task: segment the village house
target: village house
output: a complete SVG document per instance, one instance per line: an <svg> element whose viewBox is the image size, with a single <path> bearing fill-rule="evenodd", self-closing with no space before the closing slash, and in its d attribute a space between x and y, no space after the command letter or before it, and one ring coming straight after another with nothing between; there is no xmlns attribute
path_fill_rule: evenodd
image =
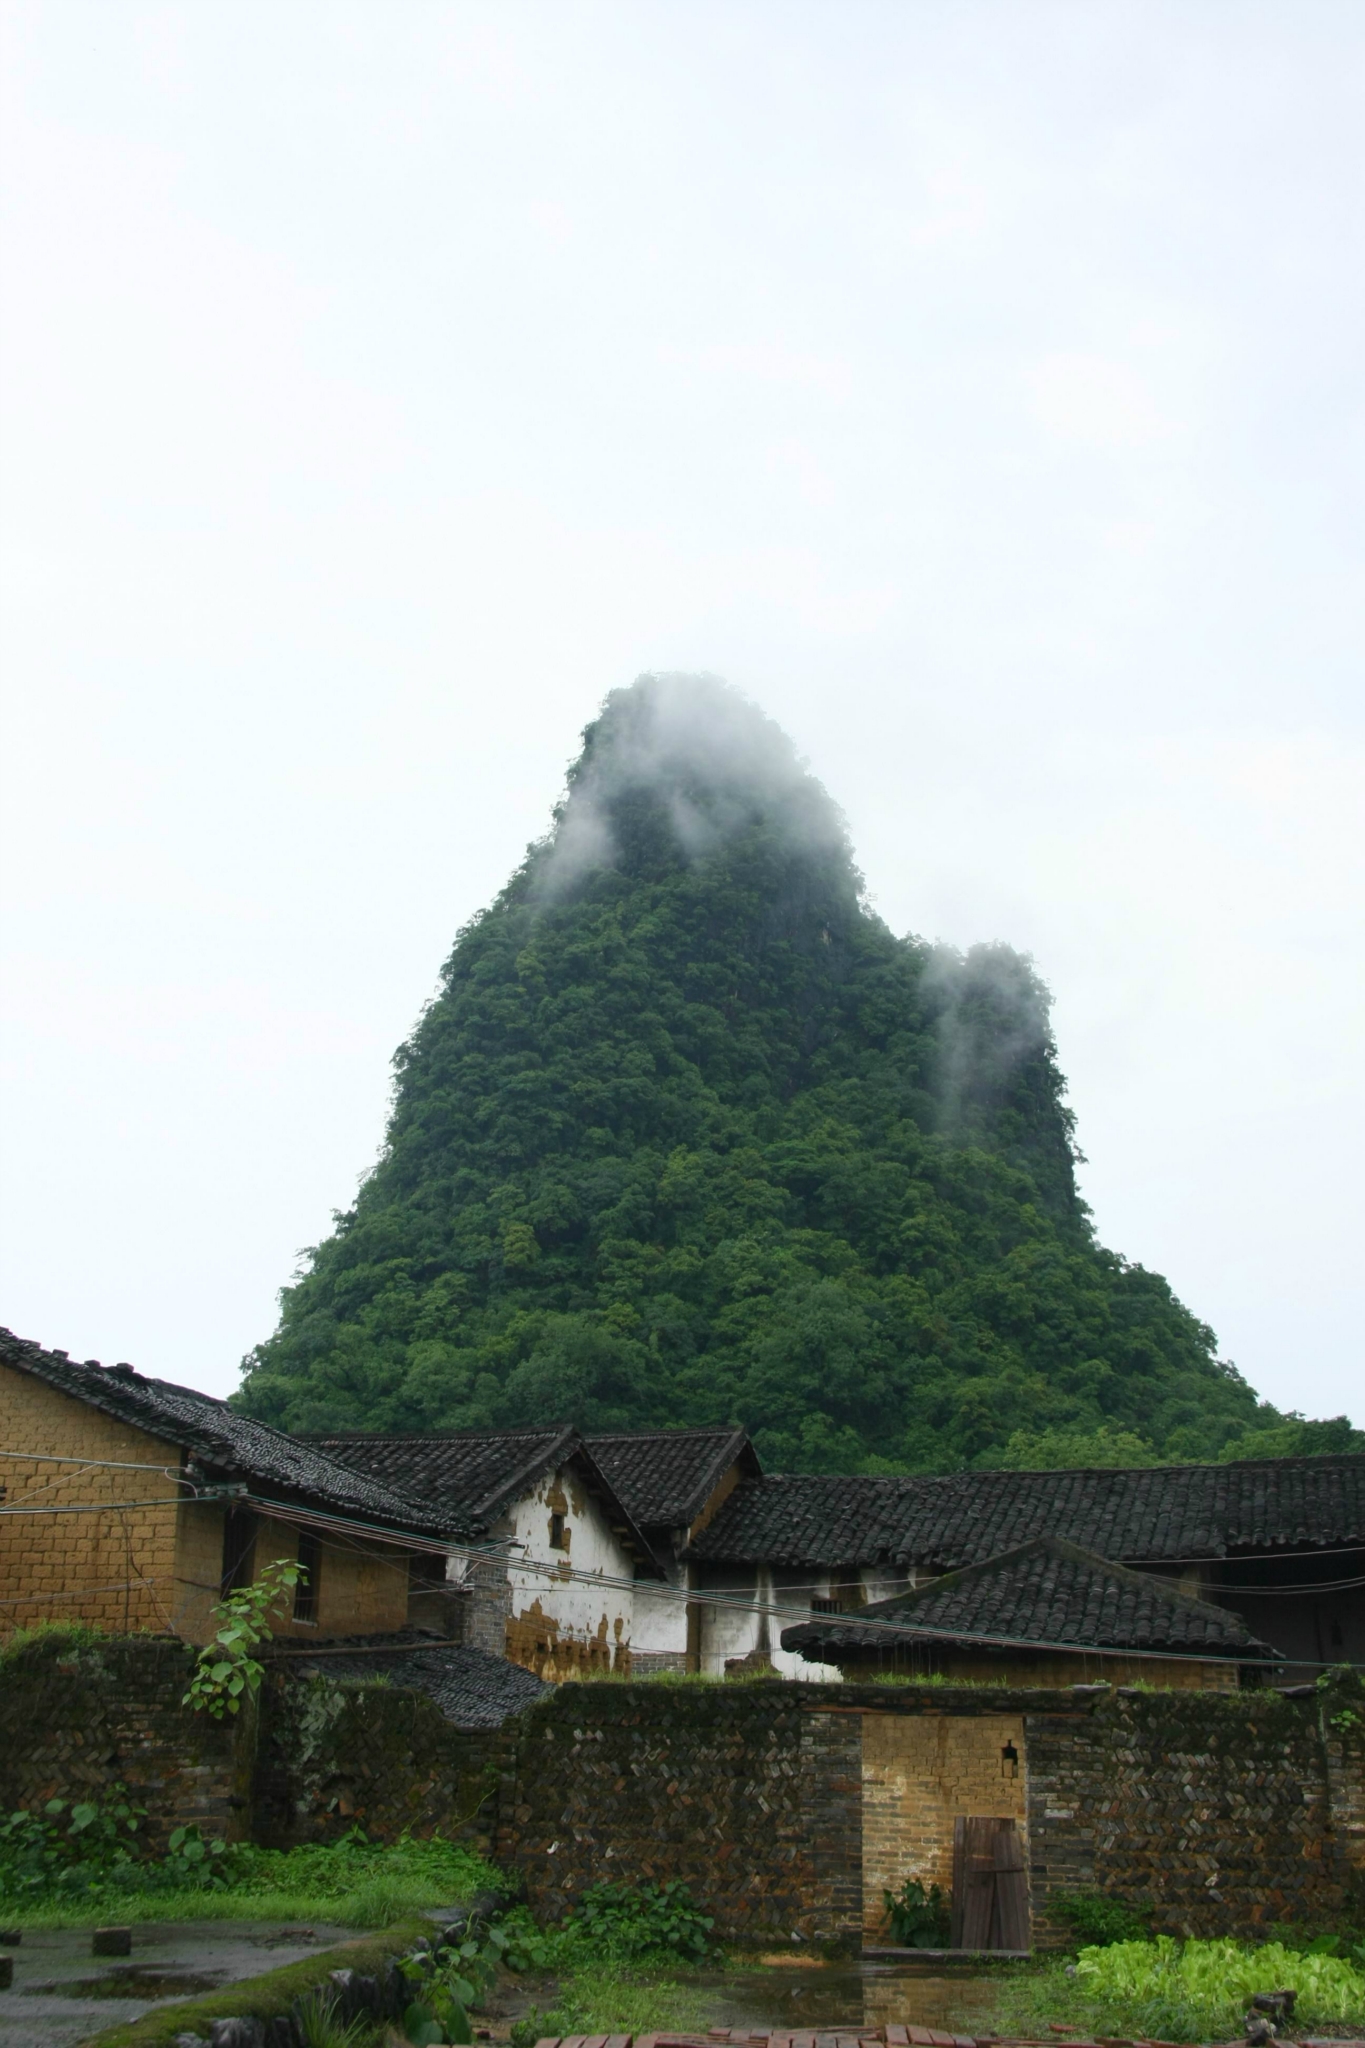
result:
<svg viewBox="0 0 1365 2048"><path fill-rule="evenodd" d="M1240 1616L1184 1593L1168 1581L1112 1564L1094 1552L1045 1536L987 1561L937 1578L920 1588L846 1614L831 1612L781 1632L782 1646L854 1680L892 1673L912 1677L941 1677L962 1685L993 1683L1052 1688L1093 1683L1236 1690L1251 1659L1258 1671L1275 1654L1252 1636Z"/></svg>
<svg viewBox="0 0 1365 2048"><path fill-rule="evenodd" d="M782 1632L823 1616L859 1613L1044 1536L1057 1537L1239 1617L1248 1632L1284 1660L1276 1682L1301 1680L1339 1663L1365 1664L1365 1455L1340 1455L1116 1470L986 1471L939 1478L774 1474L741 1481L688 1548L694 1592L702 1607L701 1644L706 1668L745 1658L785 1670Z"/></svg>
<svg viewBox="0 0 1365 2048"><path fill-rule="evenodd" d="M463 1545L447 1561L435 1560L414 1605L414 1617L446 1639L504 1656L545 1680L556 1681L596 1671L631 1671L634 1631L643 1587L664 1581L664 1567L590 1445L569 1425L543 1428L406 1434L342 1433L304 1438L309 1447L429 1504Z"/></svg>
<svg viewBox="0 0 1365 2048"><path fill-rule="evenodd" d="M5 1501L0 1509L0 1628L58 1615L206 1640L213 1602L276 1555L303 1561L307 1573L279 1633L286 1639L418 1637L434 1647L478 1649L549 1681L589 1672L773 1670L778 1676L829 1681L873 1658L854 1622L904 1631L893 1654L923 1672L997 1668L1010 1637L1012 1679L1089 1648L1108 1657L1159 1655L1193 1682L1222 1685L1277 1663L1280 1683L1365 1656L1365 1458L1348 1455L1129 1470L967 1473L940 1478L764 1474L745 1431L731 1427L580 1435L572 1426L396 1435L347 1433L292 1438L188 1388L70 1358L3 1333L0 1339ZM1062 1610L1020 1590L1018 1554L1045 1537L1087 1554L1088 1589ZM1139 1633L1114 1636L1121 1613Z"/></svg>
<svg viewBox="0 0 1365 2048"><path fill-rule="evenodd" d="M129 1365L77 1361L0 1331L0 1631L48 1620L92 1623L116 1632L168 1632L200 1644L212 1635L211 1610L225 1591L249 1581L270 1558L297 1561L305 1570L275 1634L308 1642L334 1636L402 1631L409 1623L411 1589L433 1568L444 1573L450 1530L444 1513L196 1391L140 1375Z"/></svg>
<svg viewBox="0 0 1365 2048"><path fill-rule="evenodd" d="M635 1589L633 1642L633 1668L642 1675L661 1670L701 1671L702 1606L693 1596L693 1568L687 1551L743 1479L760 1476L762 1467L744 1429L693 1429L620 1432L588 1438L592 1453L648 1539L664 1576L657 1589L643 1582Z"/></svg>

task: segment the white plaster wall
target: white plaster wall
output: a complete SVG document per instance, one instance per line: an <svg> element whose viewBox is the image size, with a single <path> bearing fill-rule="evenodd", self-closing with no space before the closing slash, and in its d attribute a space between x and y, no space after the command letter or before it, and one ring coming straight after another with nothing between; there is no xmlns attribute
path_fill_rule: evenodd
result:
<svg viewBox="0 0 1365 2048"><path fill-rule="evenodd" d="M802 1574L800 1588L786 1589L765 1567L748 1576L727 1575L723 1583L718 1574L697 1597L703 1601L701 1633L701 1669L712 1676L723 1676L727 1660L742 1658L764 1646L776 1673L785 1678L809 1681L838 1681L841 1675L837 1667L807 1662L799 1653L784 1651L780 1646L781 1632L809 1614L810 1577ZM722 1593L738 1604L730 1605L706 1599L706 1591Z"/></svg>
<svg viewBox="0 0 1365 2048"><path fill-rule="evenodd" d="M588 1662L614 1668L622 1665L631 1647L634 1612L632 1578L634 1559L613 1532L601 1508L569 1466L546 1475L517 1502L510 1519L508 1654L545 1675L564 1675ZM568 1549L551 1547L551 1516L563 1513Z"/></svg>
<svg viewBox="0 0 1365 2048"><path fill-rule="evenodd" d="M862 1568L860 1574L866 1604L870 1605L899 1595L913 1589L917 1583L916 1573L912 1570L873 1566Z"/></svg>
<svg viewBox="0 0 1365 2048"><path fill-rule="evenodd" d="M685 1653L687 1649L687 1598L689 1568L674 1561L668 1566L667 1593L662 1583L641 1579L635 1583L633 1602L632 1651L660 1653Z"/></svg>

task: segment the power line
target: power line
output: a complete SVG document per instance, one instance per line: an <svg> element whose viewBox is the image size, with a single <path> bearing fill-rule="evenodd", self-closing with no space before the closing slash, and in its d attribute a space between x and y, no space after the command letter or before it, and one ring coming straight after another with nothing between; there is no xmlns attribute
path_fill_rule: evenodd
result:
<svg viewBox="0 0 1365 2048"><path fill-rule="evenodd" d="M602 1571L581 1571L564 1562L513 1556L510 1539L481 1544L461 1543L397 1530L346 1516L284 1503L248 1492L234 1497L270 1518L342 1534L354 1532L389 1545L478 1562L503 1561L508 1567L558 1583L567 1581L635 1594L642 1582ZM1317 1660L1220 1655L1216 1650L1160 1651L1144 1647L1124 1648L954 1630L951 1634L914 1629L914 1623L851 1613L838 1616L838 1626L863 1631L872 1642L879 1633L897 1635L911 1648L950 1640L968 1647L1019 1649L1111 1658L1139 1658L1146 1661L1234 1663L1275 1668L1287 1663ZM711 1606L800 1625L813 1620L808 1608L785 1607L777 1597L731 1593L718 1589L679 1587L663 1579L643 1582L649 1597ZM0 1515L106 1512L161 1505L179 1505L183 1495L168 1499L60 1507L0 1509ZM160 1471L165 1467L140 1467Z"/></svg>

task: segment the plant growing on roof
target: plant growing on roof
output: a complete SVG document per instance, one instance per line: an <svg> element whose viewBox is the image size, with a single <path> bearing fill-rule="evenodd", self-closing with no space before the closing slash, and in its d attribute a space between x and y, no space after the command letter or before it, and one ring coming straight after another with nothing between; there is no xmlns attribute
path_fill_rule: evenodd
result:
<svg viewBox="0 0 1365 2048"><path fill-rule="evenodd" d="M199 1653L193 1677L181 1703L221 1720L225 1714L238 1715L244 1698L249 1700L259 1689L265 1667L250 1653L272 1633L272 1620L279 1602L307 1578L306 1569L294 1560L274 1559L265 1564L251 1584L234 1590L215 1606L212 1616L218 1625L212 1638Z"/></svg>

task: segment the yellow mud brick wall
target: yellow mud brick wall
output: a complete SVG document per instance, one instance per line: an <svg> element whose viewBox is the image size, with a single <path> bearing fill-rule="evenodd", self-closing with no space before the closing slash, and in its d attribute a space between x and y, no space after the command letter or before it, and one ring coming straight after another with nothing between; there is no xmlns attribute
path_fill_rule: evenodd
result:
<svg viewBox="0 0 1365 2048"><path fill-rule="evenodd" d="M1026 1765L1022 1715L949 1716L870 1713L862 1719L864 1937L871 1942L882 1932L885 1918L884 1890L898 1891L908 1877L951 1893L954 1822L959 1815L1013 1817L1022 1833L1026 1827ZM1018 1755L1018 1776L1011 1777L1002 1753L1011 1744Z"/></svg>
<svg viewBox="0 0 1365 2048"><path fill-rule="evenodd" d="M394 1631L406 1626L408 1603L408 1554L400 1548L318 1531L317 1602L315 1622L294 1620L292 1593L284 1593L270 1619L274 1637L316 1641L322 1637ZM205 1642L212 1631L211 1609L219 1596L219 1574L222 1568L223 1522L221 1509L190 1503L182 1508L177 1564L177 1630L192 1642ZM252 1558L253 1577L272 1559L295 1560L299 1555L299 1529L293 1522L262 1514L258 1520Z"/></svg>
<svg viewBox="0 0 1365 2048"><path fill-rule="evenodd" d="M1004 1666L1011 1686L1053 1688L1100 1682L1116 1686L1142 1682L1162 1689L1231 1691L1239 1689L1239 1667L1230 1659L1204 1660L1134 1656L1086 1656L1080 1653L1042 1653L1033 1657L1011 1657ZM1000 1683L1002 1662L966 1656L943 1659L942 1674L958 1684Z"/></svg>
<svg viewBox="0 0 1365 2048"><path fill-rule="evenodd" d="M179 1448L7 1366L0 1365L0 1482L6 1489L5 1507L84 1510L0 1515L0 1635L44 1619L85 1622L116 1632L173 1632L200 1644L212 1634L211 1608L220 1596L224 1515L221 1504L185 1500ZM408 1553L398 1547L321 1532L317 1621L295 1623L286 1600L274 1633L308 1639L399 1629L406 1623L408 1595ZM257 1571L268 1558L298 1556L298 1529L292 1522L262 1516L253 1557Z"/></svg>
<svg viewBox="0 0 1365 2048"><path fill-rule="evenodd" d="M167 1631L173 1626L179 1449L61 1393L26 1374L0 1364L0 1481L6 1489L5 1508L90 1508L78 1513L19 1513L0 1516L0 1633L48 1619L83 1621L115 1631Z"/></svg>

